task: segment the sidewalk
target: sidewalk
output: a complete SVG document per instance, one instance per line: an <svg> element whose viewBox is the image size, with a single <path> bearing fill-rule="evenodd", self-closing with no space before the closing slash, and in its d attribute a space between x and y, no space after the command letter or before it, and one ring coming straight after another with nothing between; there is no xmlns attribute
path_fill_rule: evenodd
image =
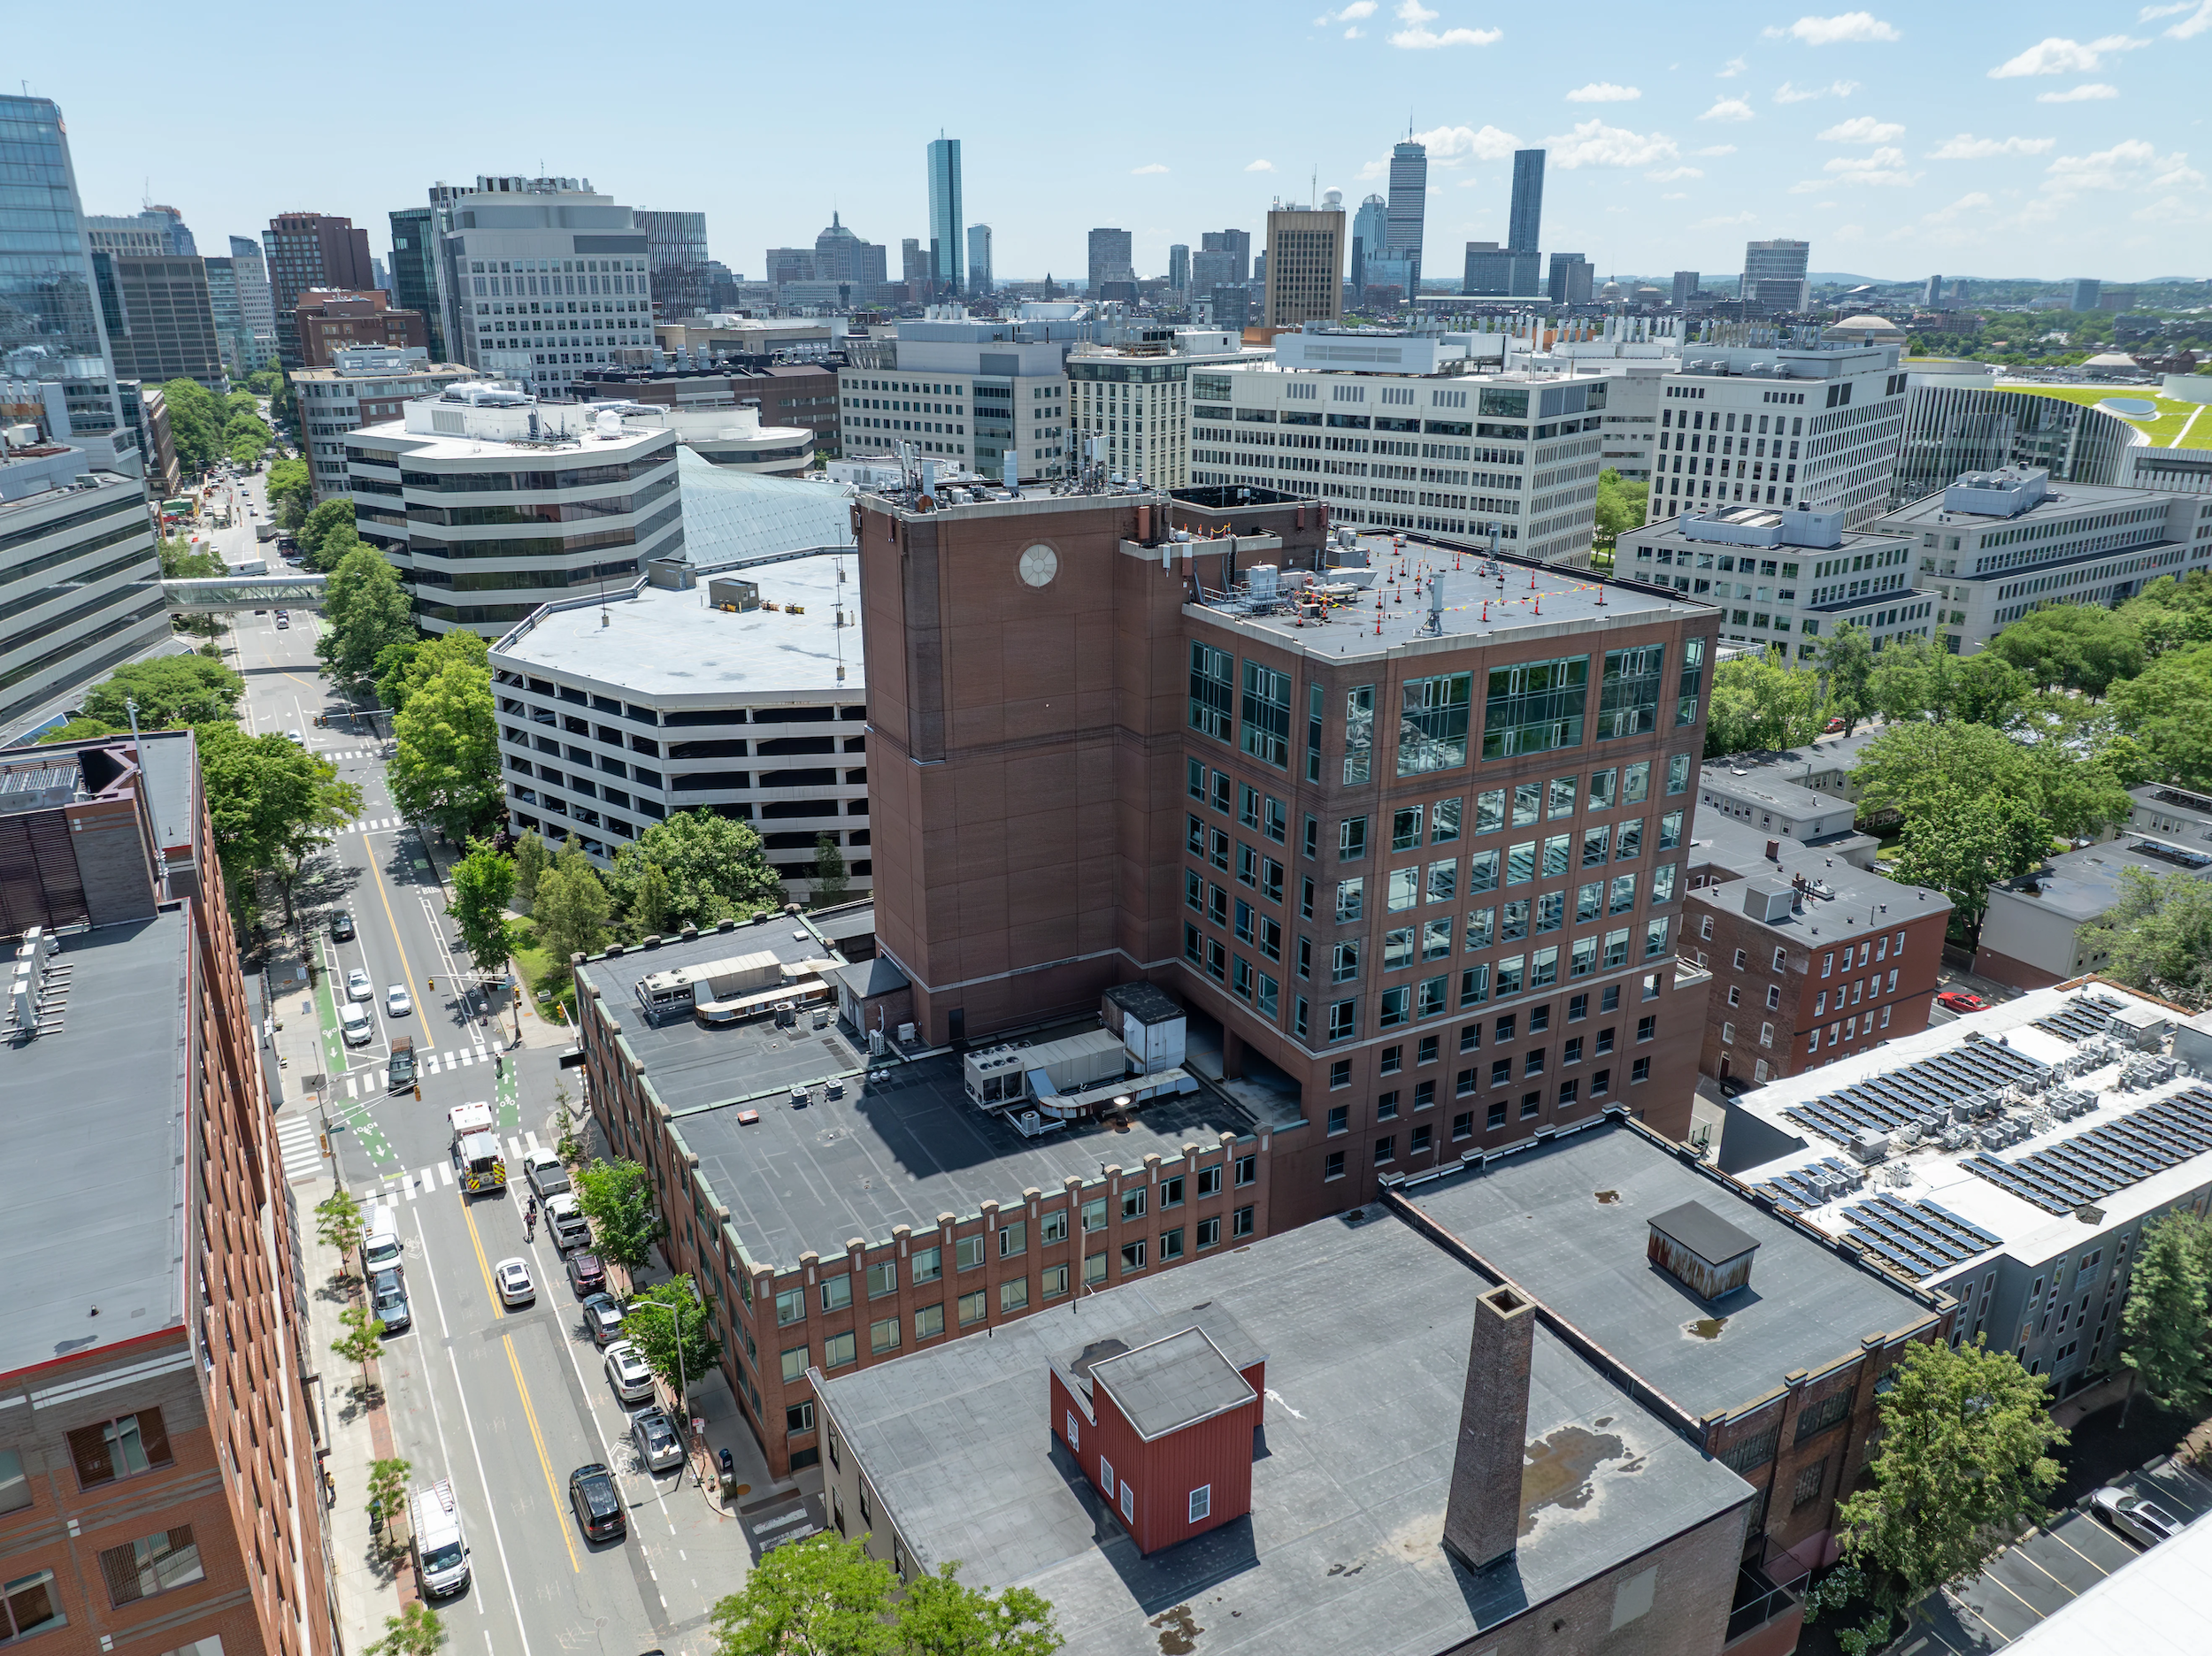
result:
<svg viewBox="0 0 2212 1656"><path fill-rule="evenodd" d="M532 1002L518 973L510 966L517 985L513 991L497 990L488 992L487 1016L505 1044L514 1042L518 1023L516 1002L520 1002L521 1047L565 1050L577 1043L578 1032L557 1016L548 1018ZM437 831L411 827L427 856L442 895L449 896L449 869L458 859L452 847L440 844ZM439 924L450 925L449 917L441 914ZM510 919L526 917L510 908Z"/></svg>

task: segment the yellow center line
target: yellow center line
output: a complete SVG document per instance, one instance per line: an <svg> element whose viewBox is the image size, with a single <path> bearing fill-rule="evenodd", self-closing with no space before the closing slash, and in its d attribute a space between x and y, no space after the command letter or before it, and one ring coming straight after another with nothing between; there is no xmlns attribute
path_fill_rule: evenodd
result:
<svg viewBox="0 0 2212 1656"><path fill-rule="evenodd" d="M580 1573L580 1568L540 1429L510 1336L503 1338L503 1341L544 1476L549 1497L556 1510L557 1522L575 1573Z"/></svg>
<svg viewBox="0 0 2212 1656"><path fill-rule="evenodd" d="M392 932L395 945L403 966L403 981L412 986L412 970L402 943L388 891L376 863L373 847L365 833L365 849L368 854L365 858ZM430 1029L430 1016L426 1009L421 1018L421 1044L425 1049L434 1048L435 1041ZM400 843L396 838L395 847Z"/></svg>

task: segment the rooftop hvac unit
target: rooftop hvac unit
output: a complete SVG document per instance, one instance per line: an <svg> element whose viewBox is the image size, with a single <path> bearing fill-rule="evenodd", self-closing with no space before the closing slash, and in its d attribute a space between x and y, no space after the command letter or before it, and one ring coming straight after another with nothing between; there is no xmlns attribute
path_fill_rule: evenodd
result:
<svg viewBox="0 0 2212 1656"><path fill-rule="evenodd" d="M1849 1152L1854 1159L1863 1164L1870 1165L1886 1159L1892 1146L1887 1135L1879 1133L1862 1133L1854 1136L1849 1144Z"/></svg>

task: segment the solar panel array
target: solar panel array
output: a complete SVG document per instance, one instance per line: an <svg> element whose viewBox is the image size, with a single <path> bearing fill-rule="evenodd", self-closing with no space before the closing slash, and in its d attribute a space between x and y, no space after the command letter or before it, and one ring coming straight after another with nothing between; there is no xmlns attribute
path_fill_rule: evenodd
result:
<svg viewBox="0 0 2212 1656"><path fill-rule="evenodd" d="M2032 1027L2077 1044L2104 1034L2111 1015L2119 1007L2097 996L2084 994L2068 1000L2060 1009L2034 1022Z"/></svg>
<svg viewBox="0 0 2212 1656"><path fill-rule="evenodd" d="M1857 1135L1888 1133L1906 1125L1950 1118L1954 1102L2022 1082L2039 1088L2050 1073L2049 1067L2003 1044L1981 1040L1962 1044L1901 1070L1881 1074L1784 1111L1786 1117L1847 1145Z"/></svg>
<svg viewBox="0 0 2212 1656"><path fill-rule="evenodd" d="M1755 1187L1786 1208L1799 1211L1810 1211L1861 1188L1867 1179L1865 1168L1832 1157L1776 1175Z"/></svg>
<svg viewBox="0 0 2212 1656"><path fill-rule="evenodd" d="M1962 1167L2055 1215L2068 1213L2212 1149L2212 1091L2196 1085L2010 1163L1984 1153L1961 1162Z"/></svg>
<svg viewBox="0 0 2212 1656"><path fill-rule="evenodd" d="M1933 1276L2000 1245L2001 1238L1930 1200L1907 1200L1879 1192L1869 1201L1843 1210L1849 1239L1863 1250L1894 1266L1917 1279Z"/></svg>

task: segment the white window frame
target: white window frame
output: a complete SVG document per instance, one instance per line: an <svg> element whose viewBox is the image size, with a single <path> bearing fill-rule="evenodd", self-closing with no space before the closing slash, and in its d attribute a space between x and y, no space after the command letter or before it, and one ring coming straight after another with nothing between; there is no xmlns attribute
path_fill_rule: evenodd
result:
<svg viewBox="0 0 2212 1656"><path fill-rule="evenodd" d="M1188 1493L1188 1522L1194 1524L1210 1516L1210 1484L1200 1486Z"/></svg>

